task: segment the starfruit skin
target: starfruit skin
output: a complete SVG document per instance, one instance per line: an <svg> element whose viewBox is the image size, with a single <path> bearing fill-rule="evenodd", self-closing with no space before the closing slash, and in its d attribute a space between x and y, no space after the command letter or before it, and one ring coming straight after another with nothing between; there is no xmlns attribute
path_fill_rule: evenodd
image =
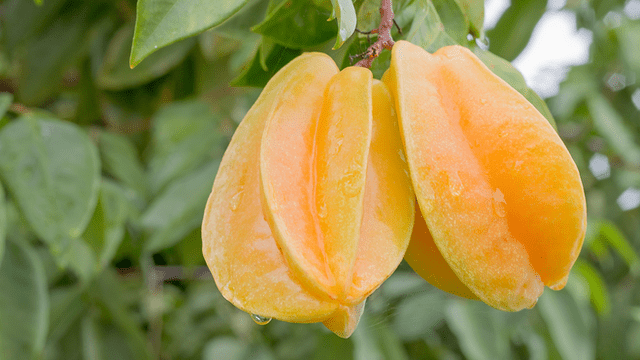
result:
<svg viewBox="0 0 640 360"><path fill-rule="evenodd" d="M241 310L261 316L299 323L322 322L340 337L348 337L354 331L363 309L365 300L397 267L408 245L414 218L414 199L390 94L383 83L373 79L368 69L350 67L340 72L330 57L320 53L305 53L281 69L269 82L236 131L223 158L205 209L202 229L204 257L223 296Z"/></svg>
<svg viewBox="0 0 640 360"><path fill-rule="evenodd" d="M584 193L578 170L565 146L549 123L523 96L494 74L469 50L460 46L446 46L433 54L405 41L399 41L394 45L390 67L382 78L394 96L401 133L413 184L419 206L411 242L405 257L413 269L434 285L446 291L468 298L478 298L497 309L513 311L534 306L545 285L556 290L564 287L571 268L580 252L586 229L586 209Z"/></svg>

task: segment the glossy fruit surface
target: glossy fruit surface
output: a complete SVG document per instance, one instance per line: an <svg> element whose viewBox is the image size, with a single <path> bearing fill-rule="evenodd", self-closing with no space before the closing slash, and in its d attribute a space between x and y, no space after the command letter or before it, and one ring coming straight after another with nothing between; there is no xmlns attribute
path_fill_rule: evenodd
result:
<svg viewBox="0 0 640 360"><path fill-rule="evenodd" d="M355 329L366 299L397 267L408 245L414 218L414 199L390 94L383 83L373 79L368 69L348 68L340 72L331 58L321 53L307 53L293 60L272 78L238 128L224 156L205 210L202 230L204 255L218 287L225 298L242 310L259 316L293 322L322 322L339 336L348 337Z"/></svg>
<svg viewBox="0 0 640 360"><path fill-rule="evenodd" d="M565 285L569 272L581 249L586 227L586 210L584 193L577 168L564 145L549 123L524 97L495 75L468 49L458 46L444 47L432 55L419 47L404 41L398 41L393 48L391 64L383 79L394 96L403 142L420 211L406 259L415 270L434 285L452 293L467 297L477 297L495 308L512 311L534 306L546 285L558 290ZM427 224L421 225L421 216Z"/></svg>

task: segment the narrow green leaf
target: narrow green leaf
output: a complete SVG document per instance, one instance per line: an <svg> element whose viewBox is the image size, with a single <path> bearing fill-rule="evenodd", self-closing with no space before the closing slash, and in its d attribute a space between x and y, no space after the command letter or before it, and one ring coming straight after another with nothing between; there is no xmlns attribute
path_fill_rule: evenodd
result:
<svg viewBox="0 0 640 360"><path fill-rule="evenodd" d="M506 330L503 323L497 316L497 310L492 309L483 303L466 300L455 300L450 301L446 309L446 315L447 323L459 341L463 353L468 359L479 360L507 359L511 357L510 352L509 343L505 334Z"/></svg>
<svg viewBox="0 0 640 360"><path fill-rule="evenodd" d="M4 189L0 182L0 264L1 266L4 253L5 246L5 242L7 231L8 224L7 219L7 211L6 207Z"/></svg>
<svg viewBox="0 0 640 360"><path fill-rule="evenodd" d="M640 148L636 143L634 136L634 132L630 131L625 123L625 121L608 100L598 93L592 93L587 100L587 105L591 114L594 126L599 133L606 139L608 144L630 165L635 166L640 166Z"/></svg>
<svg viewBox="0 0 640 360"><path fill-rule="evenodd" d="M423 338L436 327L444 321L445 298L441 292L437 291L428 291L406 298L399 303L397 313L393 323L395 331L399 338L406 342Z"/></svg>
<svg viewBox="0 0 640 360"><path fill-rule="evenodd" d="M11 105L13 101L13 95L10 93L6 92L2 92L1 94L0 92L0 119L5 115Z"/></svg>
<svg viewBox="0 0 640 360"><path fill-rule="evenodd" d="M135 190L142 198L146 197L148 188L147 181L144 170L139 158L138 152L132 142L125 136L101 130L98 134L98 144L104 171L123 183L131 189Z"/></svg>
<svg viewBox="0 0 640 360"><path fill-rule="evenodd" d="M322 44L335 36L338 29L335 22L326 20L331 14L324 9L317 7L307 0L291 0L289 1L281 1L275 9L268 14L264 21L253 28L253 31L268 37L277 43L285 47L296 49L306 48Z"/></svg>
<svg viewBox="0 0 640 360"><path fill-rule="evenodd" d="M507 9L494 28L486 32L490 40L490 51L503 58L509 61L513 61L524 49L528 43L535 27L546 10L547 0L522 0L511 2L511 6Z"/></svg>
<svg viewBox="0 0 640 360"><path fill-rule="evenodd" d="M145 246L145 250L151 253L172 246L194 229L201 225L204 208L220 163L218 159L197 170L171 183L150 205L142 216L141 223L144 228L151 232L151 236Z"/></svg>
<svg viewBox="0 0 640 360"><path fill-rule="evenodd" d="M164 188L169 182L184 175L210 161L221 157L226 147L226 140L219 129L219 120L217 114L213 113L206 103L198 101L186 101L184 102L175 102L161 109L153 118L152 142L154 151L149 161L149 181L152 193L156 193Z"/></svg>
<svg viewBox="0 0 640 360"><path fill-rule="evenodd" d="M338 34L334 49L338 48L354 33L357 19L355 9L352 0L331 0L333 7L333 12L338 23Z"/></svg>
<svg viewBox="0 0 640 360"><path fill-rule="evenodd" d="M517 91L523 95L549 122L557 132L557 126L554 118L545 102L530 88L528 87L524 78L520 72L509 62L490 52L476 47L473 51L484 63L492 72L501 78Z"/></svg>
<svg viewBox="0 0 640 360"><path fill-rule="evenodd" d="M567 291L545 291L538 301L537 307L541 314L549 329L552 339L563 359L568 360L587 360L595 358L594 342L582 317L579 309L575 301Z"/></svg>
<svg viewBox="0 0 640 360"><path fill-rule="evenodd" d="M628 67L637 73L640 73L640 58L638 55L638 45L640 42L640 23L636 22L630 22L626 23L622 26L617 27L615 30L617 34L622 57Z"/></svg>
<svg viewBox="0 0 640 360"><path fill-rule="evenodd" d="M40 357L45 344L46 337L48 330L49 301L45 273L34 252L27 244L19 244L9 240L7 244L4 259L0 267L0 359L32 359Z"/></svg>
<svg viewBox="0 0 640 360"><path fill-rule="evenodd" d="M89 283L97 273L98 268L96 254L88 244L81 238L71 238L68 246L67 246L62 253L55 258L59 266L73 271L80 280L81 284L85 285Z"/></svg>
<svg viewBox="0 0 640 360"><path fill-rule="evenodd" d="M87 309L88 305L82 298L82 292L83 288L79 285L68 287L57 287L51 290L50 295L50 329L47 341L47 348L48 348L59 341L68 334L71 328L80 318Z"/></svg>
<svg viewBox="0 0 640 360"><path fill-rule="evenodd" d="M243 71L243 72L230 82L230 86L241 86L264 87L273 75L285 65L296 57L301 54L301 50L287 48L277 44L274 44L265 56L265 49L261 46L255 56ZM264 57L264 64L261 62ZM267 69L263 69L265 65Z"/></svg>
<svg viewBox="0 0 640 360"><path fill-rule="evenodd" d="M98 328L99 326L95 319L90 314L82 318L81 323L82 349L83 359L88 360L99 360L103 359L102 352L103 345L102 342L101 335Z"/></svg>
<svg viewBox="0 0 640 360"><path fill-rule="evenodd" d="M587 262L579 258L575 263L575 267L579 275L585 279L589 287L590 297L591 302L597 313L602 316L607 316L611 310L611 302L606 282L597 270Z"/></svg>
<svg viewBox="0 0 640 360"><path fill-rule="evenodd" d="M125 224L130 212L130 206L126 197L124 189L114 182L104 179L102 183L99 199L94 213L82 237L97 255L98 266L98 270L102 269L112 261L125 235Z"/></svg>
<svg viewBox="0 0 640 360"><path fill-rule="evenodd" d="M632 272L638 274L640 271L640 257L636 252L625 236L615 224L609 221L601 220L599 228L600 228L600 236L614 249L619 253L630 268Z"/></svg>
<svg viewBox="0 0 640 360"><path fill-rule="evenodd" d="M182 62L196 42L196 38L190 38L176 43L170 46L163 48L141 64L137 62L136 67L132 69L128 64L128 56L132 41L132 26L126 24L114 35L107 49L107 53L97 76L96 83L100 88L108 90L121 90L142 85L166 74L175 67Z"/></svg>
<svg viewBox="0 0 640 360"><path fill-rule="evenodd" d="M84 230L93 212L97 199L100 182L100 163L97 150L87 135L74 124L40 116L35 115L23 117L5 126L0 133L0 175L24 216L38 236L49 244L54 253L61 252L70 239L78 237Z"/></svg>
<svg viewBox="0 0 640 360"><path fill-rule="evenodd" d="M246 4L248 0L231 0L219 1L197 0L139 0L137 5L135 30L129 63L131 67L135 67L144 59L152 53L168 45L204 31L223 22L239 10Z"/></svg>

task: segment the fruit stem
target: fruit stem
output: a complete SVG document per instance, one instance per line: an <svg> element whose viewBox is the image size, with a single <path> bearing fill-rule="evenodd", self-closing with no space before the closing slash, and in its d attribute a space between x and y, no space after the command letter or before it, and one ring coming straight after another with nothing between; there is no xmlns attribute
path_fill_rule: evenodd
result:
<svg viewBox="0 0 640 360"><path fill-rule="evenodd" d="M380 24L377 31L371 31L371 33L377 32L378 36L377 41L368 48L366 52L362 55L364 58L358 62L355 66L370 68L374 59L379 56L383 49L391 50L395 42L392 38L391 34L391 30L395 24L394 19L394 13L392 7L392 0L381 0L380 10L381 18Z"/></svg>

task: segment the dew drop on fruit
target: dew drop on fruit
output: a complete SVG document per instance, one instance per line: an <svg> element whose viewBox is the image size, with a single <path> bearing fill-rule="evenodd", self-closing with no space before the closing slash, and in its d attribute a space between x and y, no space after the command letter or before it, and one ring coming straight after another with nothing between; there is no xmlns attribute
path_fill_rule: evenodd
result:
<svg viewBox="0 0 640 360"><path fill-rule="evenodd" d="M250 314L252 319L256 324L261 325L265 325L269 323L272 319L269 317L265 317L255 314Z"/></svg>
<svg viewBox="0 0 640 360"><path fill-rule="evenodd" d="M496 189L493 194L493 209L496 214L500 217L505 217L506 215L506 207L505 209L506 202L504 198L504 194L499 190L501 189Z"/></svg>
<svg viewBox="0 0 640 360"><path fill-rule="evenodd" d="M241 190L233 196L230 201L230 204L232 211L238 210L237 209L240 202L243 191L244 190Z"/></svg>

